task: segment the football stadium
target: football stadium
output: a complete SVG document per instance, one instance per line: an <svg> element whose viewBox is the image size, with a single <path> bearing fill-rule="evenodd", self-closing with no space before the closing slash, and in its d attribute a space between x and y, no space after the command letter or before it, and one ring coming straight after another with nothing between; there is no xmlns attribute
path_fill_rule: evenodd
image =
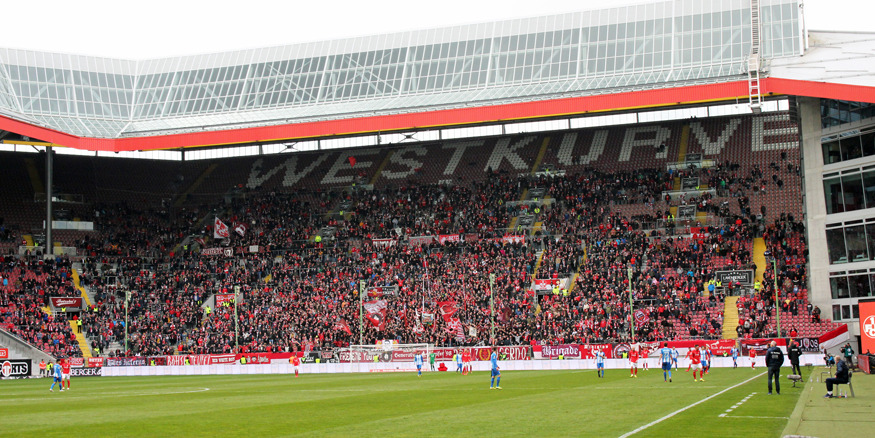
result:
<svg viewBox="0 0 875 438"><path fill-rule="evenodd" d="M875 33L807 29L801 0L657 0L605 9L201 55L132 60L0 47L0 436L67 436L72 433L102 436L464 436L842 436L871 429L870 353L875 340Z"/></svg>

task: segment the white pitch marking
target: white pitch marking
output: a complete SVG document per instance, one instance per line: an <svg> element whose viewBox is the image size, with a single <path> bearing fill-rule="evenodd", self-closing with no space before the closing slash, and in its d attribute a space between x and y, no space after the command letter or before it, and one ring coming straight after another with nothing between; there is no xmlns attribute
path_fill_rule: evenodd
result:
<svg viewBox="0 0 875 438"><path fill-rule="evenodd" d="M789 419L789 417L783 417L761 416L729 416L722 414L721 413L720 417L731 418L746 418L767 419Z"/></svg>
<svg viewBox="0 0 875 438"><path fill-rule="evenodd" d="M707 401L728 391L748 383L766 374L765 372L758 375L730 387L724 389L714 394L689 405L662 417L636 429L620 436L620 438L625 438L647 429L652 426L660 423L676 415Z"/></svg>

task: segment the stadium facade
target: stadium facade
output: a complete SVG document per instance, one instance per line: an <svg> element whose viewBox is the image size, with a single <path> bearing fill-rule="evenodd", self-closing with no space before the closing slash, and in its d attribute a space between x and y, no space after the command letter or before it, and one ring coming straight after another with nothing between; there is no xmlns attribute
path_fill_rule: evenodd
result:
<svg viewBox="0 0 875 438"><path fill-rule="evenodd" d="M851 333L858 333L856 304L860 298L875 296L875 174L875 159L875 33L809 31L805 28L803 6L798 0L671 0L603 10L341 40L185 57L134 61L0 48L0 132L7 143L57 146L101 153L165 150L184 160L187 148L258 145L357 136L380 141L380 135L545 120L583 121L593 116L743 103L747 112L761 112L768 102L776 101L798 121L804 175L804 209L809 245L809 299L836 320L851 323Z"/></svg>

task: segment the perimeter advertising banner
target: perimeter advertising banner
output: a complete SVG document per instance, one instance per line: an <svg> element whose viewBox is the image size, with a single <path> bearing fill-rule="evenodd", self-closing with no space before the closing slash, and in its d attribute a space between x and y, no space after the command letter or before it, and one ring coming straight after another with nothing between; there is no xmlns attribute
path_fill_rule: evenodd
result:
<svg viewBox="0 0 875 438"><path fill-rule="evenodd" d="M0 348L0 359L7 359L8 357L8 349L6 348Z"/></svg>
<svg viewBox="0 0 875 438"><path fill-rule="evenodd" d="M580 358L581 356L579 345L575 344L562 344L564 345L547 346L543 346L541 352L542 359L552 359L557 358L561 355L565 358L571 359L574 358Z"/></svg>
<svg viewBox="0 0 875 438"><path fill-rule="evenodd" d="M0 377L6 378L13 377L29 377L32 372L32 361L29 359L7 359L0 362Z"/></svg>
<svg viewBox="0 0 875 438"><path fill-rule="evenodd" d="M861 351L862 353L875 351L875 300L860 300L858 304L859 306L859 320L861 344Z"/></svg>
<svg viewBox="0 0 875 438"><path fill-rule="evenodd" d="M71 369L71 377L97 376L102 376L102 368L98 367L94 367L90 368L75 368Z"/></svg>

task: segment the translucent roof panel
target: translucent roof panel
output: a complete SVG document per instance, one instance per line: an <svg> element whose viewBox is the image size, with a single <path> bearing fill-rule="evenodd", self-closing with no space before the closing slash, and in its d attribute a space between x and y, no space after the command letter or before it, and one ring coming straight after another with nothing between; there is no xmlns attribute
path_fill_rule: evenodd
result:
<svg viewBox="0 0 875 438"><path fill-rule="evenodd" d="M222 129L230 125L248 126L290 123L318 118L333 118L518 101L672 86L668 83L714 83L746 75L746 63L752 49L751 0L667 0L609 9L340 40L193 56L135 61L5 49L0 49L0 109L6 114L27 116L74 135L109 138ZM767 59L802 55L798 0L760 0L761 55Z"/></svg>

